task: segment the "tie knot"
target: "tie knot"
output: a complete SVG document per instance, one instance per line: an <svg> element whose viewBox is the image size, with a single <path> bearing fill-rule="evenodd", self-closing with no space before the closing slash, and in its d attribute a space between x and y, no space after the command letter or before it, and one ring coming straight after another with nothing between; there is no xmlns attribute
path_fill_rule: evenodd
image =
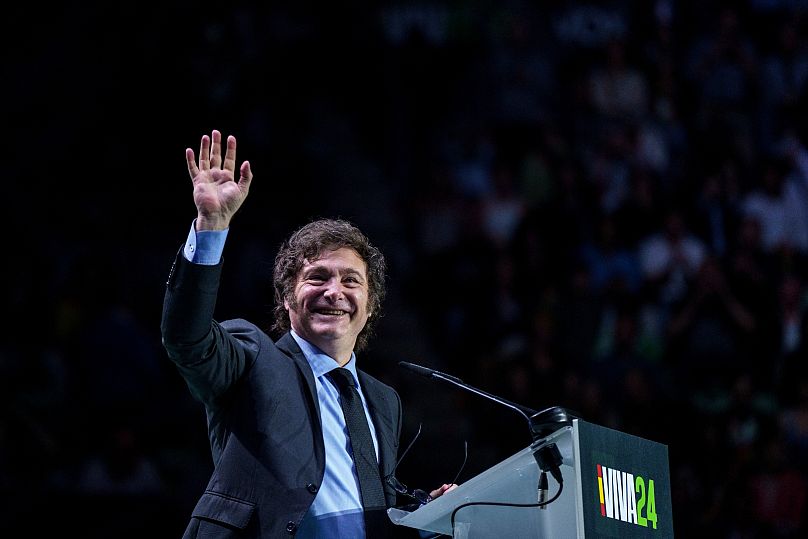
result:
<svg viewBox="0 0 808 539"><path fill-rule="evenodd" d="M348 369L342 368L337 368L330 371L329 375L341 392L348 390L353 387L355 387L355 382L352 373Z"/></svg>

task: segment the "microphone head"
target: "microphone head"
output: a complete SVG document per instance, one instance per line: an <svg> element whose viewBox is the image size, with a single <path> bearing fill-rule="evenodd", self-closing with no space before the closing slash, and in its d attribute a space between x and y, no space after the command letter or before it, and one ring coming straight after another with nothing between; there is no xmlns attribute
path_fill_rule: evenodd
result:
<svg viewBox="0 0 808 539"><path fill-rule="evenodd" d="M554 406L531 415L530 420L531 430L535 439L542 438L552 433L561 428L572 424L572 419L565 408Z"/></svg>
<svg viewBox="0 0 808 539"><path fill-rule="evenodd" d="M433 370L422 366L407 362L399 361L399 366L414 373L418 374L425 377L432 378L434 373Z"/></svg>

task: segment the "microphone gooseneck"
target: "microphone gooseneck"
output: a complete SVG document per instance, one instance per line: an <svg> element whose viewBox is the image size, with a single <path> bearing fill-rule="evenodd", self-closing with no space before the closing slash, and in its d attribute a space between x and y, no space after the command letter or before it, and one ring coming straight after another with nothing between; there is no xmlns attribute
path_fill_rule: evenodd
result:
<svg viewBox="0 0 808 539"><path fill-rule="evenodd" d="M458 378L427 367L407 362L401 361L399 366L421 376L444 381L503 405L517 412L527 420L530 434L534 445L538 445L543 438L562 426L572 424L564 408L554 406L538 412L537 411L509 401L469 385ZM542 473L549 472L559 484L563 484L563 476L560 469L563 459L555 443L538 447L534 452L534 456Z"/></svg>
<svg viewBox="0 0 808 539"><path fill-rule="evenodd" d="M539 440L563 426L572 424L566 410L558 406L554 406L538 411L507 400L472 386L464 382L459 378L427 367L404 361L400 361L399 366L411 372L427 378L440 380L449 383L510 408L518 413L527 420L531 437L534 442Z"/></svg>
<svg viewBox="0 0 808 539"><path fill-rule="evenodd" d="M489 399L512 409L524 417L533 431L531 416L538 413L536 410L511 402L469 385L457 377L443 373L439 371L411 363L402 361L398 364L407 370L428 378L442 380Z"/></svg>

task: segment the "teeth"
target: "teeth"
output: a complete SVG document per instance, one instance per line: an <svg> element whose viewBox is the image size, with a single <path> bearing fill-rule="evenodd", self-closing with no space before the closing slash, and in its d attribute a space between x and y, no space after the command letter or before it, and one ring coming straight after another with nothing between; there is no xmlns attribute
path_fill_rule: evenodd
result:
<svg viewBox="0 0 808 539"><path fill-rule="evenodd" d="M332 315L340 315L344 314L344 311L338 310L318 310L317 312L321 314Z"/></svg>

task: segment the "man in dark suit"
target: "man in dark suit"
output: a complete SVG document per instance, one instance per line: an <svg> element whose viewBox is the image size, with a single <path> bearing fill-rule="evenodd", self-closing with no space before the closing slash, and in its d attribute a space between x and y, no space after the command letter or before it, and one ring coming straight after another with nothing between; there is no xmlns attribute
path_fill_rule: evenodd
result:
<svg viewBox="0 0 808 539"><path fill-rule="evenodd" d="M395 390L356 368L356 354L365 344L385 293L385 258L354 225L342 220L317 220L301 228L285 242L277 254L274 272L277 329L285 333L277 342L252 323L242 319L217 322L213 317L222 266L222 253L231 220L247 196L253 176L248 160L240 165L236 179L236 139L229 136L222 156L222 135L216 130L202 138L198 164L192 149L185 150L197 216L168 276L161 329L164 347L186 381L192 395L205 405L214 469L207 486L192 513L184 538L281 537L374 539L394 534L385 509L395 504L397 492L386 479L394 470L401 426L401 402ZM354 413L342 407L356 394ZM430 494L440 496L451 486L444 485ZM356 416L364 435L356 434L355 422Z"/></svg>

